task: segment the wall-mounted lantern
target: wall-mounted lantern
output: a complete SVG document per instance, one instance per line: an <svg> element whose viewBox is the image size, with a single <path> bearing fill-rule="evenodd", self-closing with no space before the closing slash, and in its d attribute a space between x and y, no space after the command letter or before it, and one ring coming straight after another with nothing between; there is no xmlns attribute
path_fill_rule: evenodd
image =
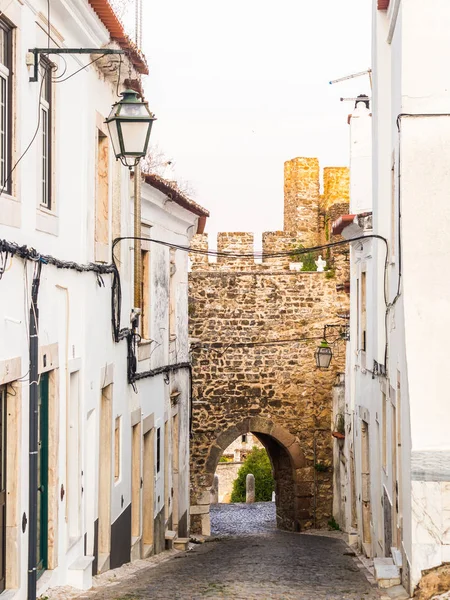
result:
<svg viewBox="0 0 450 600"><path fill-rule="evenodd" d="M109 131L116 159L120 160L124 165L131 168L137 165L147 152L152 126L155 117L148 108L148 103L138 99L138 93L130 89L128 89L121 93L122 99L113 105L111 112L106 121Z"/></svg>
<svg viewBox="0 0 450 600"><path fill-rule="evenodd" d="M333 355L332 350L327 341L323 339L319 347L316 349L315 354L316 365L318 369L324 370L329 368Z"/></svg>

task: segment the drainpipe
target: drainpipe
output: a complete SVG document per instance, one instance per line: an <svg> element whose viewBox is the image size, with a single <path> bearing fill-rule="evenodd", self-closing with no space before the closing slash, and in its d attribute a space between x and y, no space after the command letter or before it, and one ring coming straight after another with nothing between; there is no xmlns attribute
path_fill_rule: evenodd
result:
<svg viewBox="0 0 450 600"><path fill-rule="evenodd" d="M142 301L141 296L142 284L141 280L142 272L141 240L137 238L141 238L141 169L139 164L135 166L134 173L134 246L134 308L142 308Z"/></svg>
<svg viewBox="0 0 450 600"><path fill-rule="evenodd" d="M39 378L38 359L38 322L39 318L38 301L39 284L42 265L39 261L32 284L29 335L29 357L30 361L29 374L29 487L29 523L28 546L28 579L27 600L36 600L37 570L37 511L38 479L37 469L38 447L38 382Z"/></svg>
<svg viewBox="0 0 450 600"><path fill-rule="evenodd" d="M314 487L313 510L313 526L315 530L317 527L317 473L316 469L317 459L317 439L316 435L317 433L317 429L314 433L313 445L314 467Z"/></svg>

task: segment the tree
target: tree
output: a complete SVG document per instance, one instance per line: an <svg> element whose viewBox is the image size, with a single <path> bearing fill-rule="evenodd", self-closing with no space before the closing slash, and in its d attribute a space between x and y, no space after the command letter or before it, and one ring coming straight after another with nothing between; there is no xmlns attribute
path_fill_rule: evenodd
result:
<svg viewBox="0 0 450 600"><path fill-rule="evenodd" d="M159 176L167 181L179 192L189 198L192 198L195 194L195 190L190 182L180 177L175 177L175 161L171 158L167 156L163 149L157 144L155 144L150 146L145 157L141 160L141 168L143 173L152 174Z"/></svg>
<svg viewBox="0 0 450 600"><path fill-rule="evenodd" d="M246 476L250 473L254 475L255 479L255 500L260 502L267 501L271 501L274 488L274 482L270 460L265 449L254 446L239 470L237 477L233 484L233 489L231 497L231 502L245 502L246 498Z"/></svg>

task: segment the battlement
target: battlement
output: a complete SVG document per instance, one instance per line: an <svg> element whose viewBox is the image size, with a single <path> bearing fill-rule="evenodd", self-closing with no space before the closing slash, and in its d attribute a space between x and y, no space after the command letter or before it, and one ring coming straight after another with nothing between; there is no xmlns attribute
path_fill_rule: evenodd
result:
<svg viewBox="0 0 450 600"><path fill-rule="evenodd" d="M284 271L299 271L300 267L297 263L302 260L300 256L297 260L291 255L277 257L263 256L261 261L261 253L266 254L285 252L290 252L299 247L300 242L296 234L280 231L264 232L262 236L262 246L256 247L253 232L222 232L217 234L217 251L235 254L243 254L252 255L247 257L219 256L217 260L206 255L191 253L191 261L192 271L239 271L243 272L252 271L261 272ZM209 234L198 234L192 240L190 247L207 252L209 248ZM315 260L320 255L316 252ZM333 257L333 266L335 261Z"/></svg>
<svg viewBox="0 0 450 600"><path fill-rule="evenodd" d="M243 257L219 256L216 261L208 258L208 256L191 253L192 270L225 271L295 271L299 269L299 265L292 264L302 259L295 260L291 256L255 258L255 255L289 252L300 246L310 247L324 244L332 239L329 224L339 216L348 212L349 194L349 169L345 167L326 167L323 171L323 195L320 194L320 166L317 158L297 157L284 163L284 231L271 231L262 233L262 247L255 247L254 233L248 232L220 232L217 237L217 245L211 244L220 252L251 255ZM347 268L344 257L345 249L326 253L326 259L334 271L343 273ZM191 243L192 248L208 251L208 234L202 234L194 237ZM318 254L312 258L318 259Z"/></svg>

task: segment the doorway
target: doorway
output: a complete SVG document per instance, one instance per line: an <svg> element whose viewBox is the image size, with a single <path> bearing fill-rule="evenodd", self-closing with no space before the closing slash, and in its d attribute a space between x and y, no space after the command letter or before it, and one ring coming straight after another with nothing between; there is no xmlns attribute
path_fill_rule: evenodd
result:
<svg viewBox="0 0 450 600"><path fill-rule="evenodd" d="M369 427L367 422L363 421L361 423L361 441L362 461L361 465L362 483L362 518L363 540L363 549L366 556L371 557L371 522L372 518L371 513L370 488L370 454L369 431Z"/></svg>
<svg viewBox="0 0 450 600"><path fill-rule="evenodd" d="M135 542L140 536L141 499L141 426L140 422L132 427L132 494L131 510L132 514L131 518L132 524L132 546Z"/></svg>
<svg viewBox="0 0 450 600"><path fill-rule="evenodd" d="M153 428L144 434L143 439L143 492L142 496L143 508L143 524L142 537L144 558L150 555L153 551L154 535L154 502L155 468L154 452L155 436L155 430Z"/></svg>
<svg viewBox="0 0 450 600"><path fill-rule="evenodd" d="M172 488L172 526L175 531L178 531L179 511L179 441L178 436L179 436L178 413L172 417L172 449L173 471L172 475L173 479Z"/></svg>
<svg viewBox="0 0 450 600"><path fill-rule="evenodd" d="M38 388L38 447L37 468L38 484L37 507L37 577L39 578L47 568L48 564L48 438L49 416L49 373L40 374L40 380Z"/></svg>
<svg viewBox="0 0 450 600"><path fill-rule="evenodd" d="M112 444L112 383L102 389L101 401L100 424L99 453L99 480L98 513L99 522L98 529L98 551L99 555L98 570L101 573L107 566L107 562L110 552L111 530L111 498Z"/></svg>

